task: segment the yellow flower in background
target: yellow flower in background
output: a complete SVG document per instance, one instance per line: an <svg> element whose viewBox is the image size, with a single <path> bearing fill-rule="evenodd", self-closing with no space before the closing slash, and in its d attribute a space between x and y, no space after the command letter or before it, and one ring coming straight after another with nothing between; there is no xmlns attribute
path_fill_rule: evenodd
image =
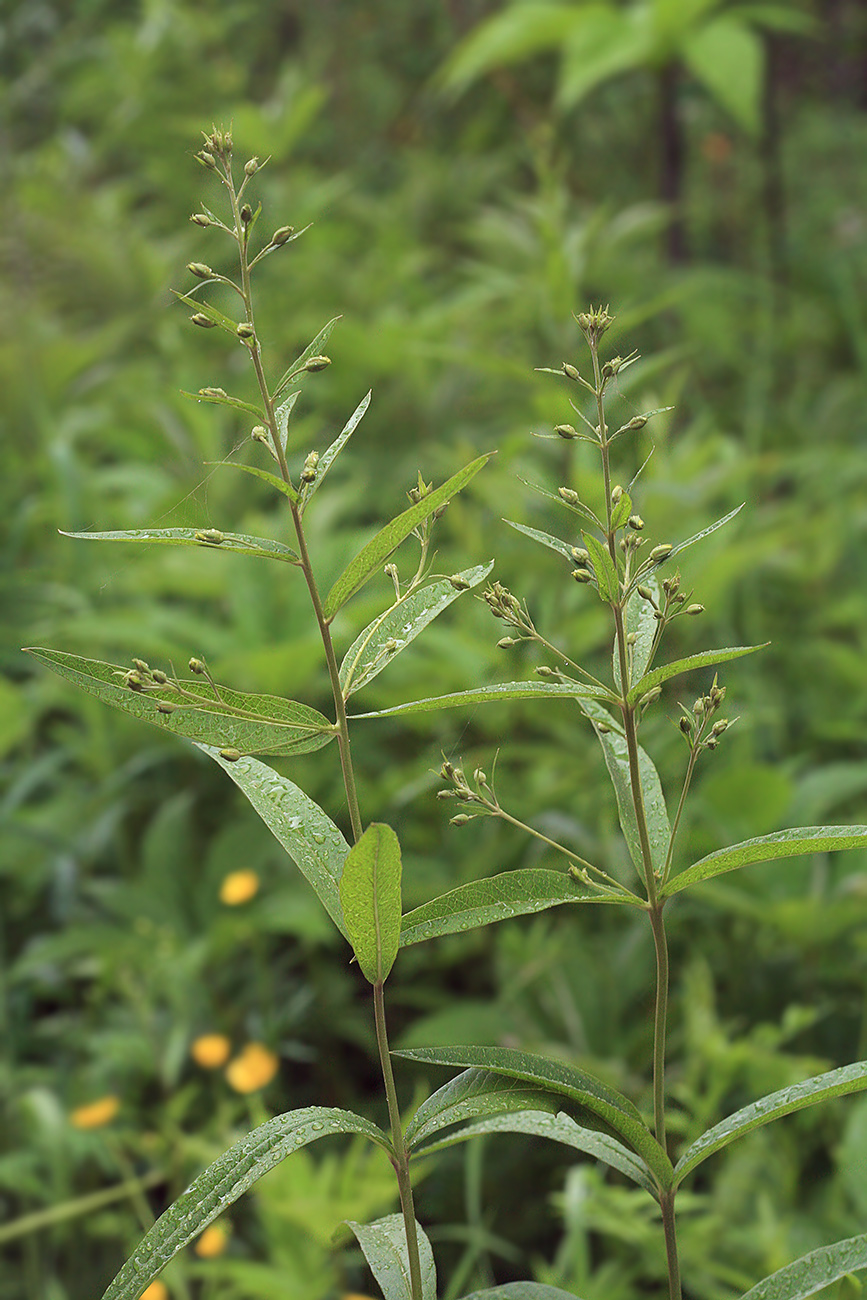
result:
<svg viewBox="0 0 867 1300"><path fill-rule="evenodd" d="M150 1284L142 1294L139 1300L169 1300L169 1293L164 1283L158 1280Z"/></svg>
<svg viewBox="0 0 867 1300"><path fill-rule="evenodd" d="M371 1297L366 1296L356 1293L345 1293L341 1298L341 1300L371 1300ZM141 1300L145 1300L144 1296Z"/></svg>
<svg viewBox="0 0 867 1300"><path fill-rule="evenodd" d="M213 1224L206 1228L196 1242L194 1248L196 1254L202 1258L214 1258L220 1255L225 1251L228 1241L229 1234L224 1226Z"/></svg>
<svg viewBox="0 0 867 1300"><path fill-rule="evenodd" d="M83 1130L89 1130L105 1126L115 1118L120 1108L120 1099L114 1095L108 1095L95 1101L78 1107L72 1110L69 1115L69 1121L73 1127Z"/></svg>
<svg viewBox="0 0 867 1300"><path fill-rule="evenodd" d="M221 884L219 894L220 901L227 906L235 906L245 903L254 897L259 890L260 882L257 873L250 869L242 869L230 873L225 876Z"/></svg>
<svg viewBox="0 0 867 1300"><path fill-rule="evenodd" d="M253 1042L246 1045L239 1054L227 1067L225 1073L230 1086L237 1092L246 1093L255 1091L267 1085L275 1076L279 1067L279 1058L262 1044Z"/></svg>
<svg viewBox="0 0 867 1300"><path fill-rule="evenodd" d="M231 1047L230 1041L225 1035L213 1033L200 1036L193 1041L190 1049L193 1060L201 1067L207 1069L215 1069L224 1065L230 1055Z"/></svg>

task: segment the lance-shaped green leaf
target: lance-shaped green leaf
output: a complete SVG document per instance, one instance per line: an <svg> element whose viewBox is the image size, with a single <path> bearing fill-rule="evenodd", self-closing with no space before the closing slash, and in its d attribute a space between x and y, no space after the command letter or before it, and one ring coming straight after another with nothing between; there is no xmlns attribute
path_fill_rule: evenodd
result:
<svg viewBox="0 0 867 1300"><path fill-rule="evenodd" d="M334 724L310 706L273 696L249 694L221 686L218 697L210 683L202 678L159 684L132 669L46 648L29 648L27 652L54 672L113 707L188 739L241 753L262 753L285 756L319 749L335 737ZM137 690L126 684L130 677L137 682Z"/></svg>
<svg viewBox="0 0 867 1300"><path fill-rule="evenodd" d="M266 482L286 496L293 502L298 502L300 498L296 489L274 474L261 468L233 461L221 461L217 462L207 462L224 467L234 468L258 478Z"/></svg>
<svg viewBox="0 0 867 1300"><path fill-rule="evenodd" d="M384 983L392 967L398 951L401 919L401 857L399 841L393 829L386 824L371 824L346 857L339 888L347 934L362 972L371 984Z"/></svg>
<svg viewBox="0 0 867 1300"><path fill-rule="evenodd" d="M529 1281L516 1281L474 1292L462 1298L462 1300L576 1300L575 1296L556 1287Z"/></svg>
<svg viewBox="0 0 867 1300"><path fill-rule="evenodd" d="M791 828L752 839L711 853L668 881L661 890L661 896L669 896L699 882L744 866L790 857L867 847L867 826L831 826Z"/></svg>
<svg viewBox="0 0 867 1300"><path fill-rule="evenodd" d="M194 312L205 316L215 324L236 338L238 322L231 319L205 301L200 301L191 296L173 290L171 291L177 299L192 308Z"/></svg>
<svg viewBox="0 0 867 1300"><path fill-rule="evenodd" d="M597 538L592 534L584 532L582 535L585 546L590 555L590 562L597 581L600 598L607 602L615 603L619 598L619 582L615 566L607 547Z"/></svg>
<svg viewBox="0 0 867 1300"><path fill-rule="evenodd" d="M602 748L605 761L616 795L620 823L633 862L641 878L644 868L640 834L636 817L626 739L610 714L595 701L583 700L580 706L593 725ZM661 872L665 862L671 833L669 820L659 775L650 757L643 748L639 746L638 753L639 772L653 868Z"/></svg>
<svg viewBox="0 0 867 1300"><path fill-rule="evenodd" d="M684 1151L675 1168L675 1186L709 1156L756 1129L789 1114L818 1104L834 1097L849 1095L867 1089L867 1061L859 1061L789 1086L766 1096L736 1112L708 1130Z"/></svg>
<svg viewBox="0 0 867 1300"><path fill-rule="evenodd" d="M392 1148L386 1134L365 1118L348 1111L333 1108L309 1107L275 1117L251 1132L223 1154L198 1177L155 1223L104 1293L103 1300L136 1300L172 1258L257 1181L295 1151L323 1137L339 1133L360 1133L391 1154Z"/></svg>
<svg viewBox="0 0 867 1300"><path fill-rule="evenodd" d="M274 413L279 441L285 453L288 444L289 428L289 422L294 408L300 395L300 388L295 388L286 399L275 408Z"/></svg>
<svg viewBox="0 0 867 1300"><path fill-rule="evenodd" d="M628 492L622 491L618 500L613 507L612 512L611 525L613 531L622 528L627 522L632 513L632 501Z"/></svg>
<svg viewBox="0 0 867 1300"><path fill-rule="evenodd" d="M574 553L575 547L547 533L504 518L505 523L517 531L546 547L564 556L574 564L575 560Z"/></svg>
<svg viewBox="0 0 867 1300"><path fill-rule="evenodd" d="M259 422L265 421L265 412L256 405L230 395L218 388L205 388L194 393L181 390L182 395L194 401L201 403L219 404L243 411L251 415Z"/></svg>
<svg viewBox="0 0 867 1300"><path fill-rule="evenodd" d="M317 465L316 476L312 483L303 485L301 492L302 496L302 508L306 508L307 503L318 490L330 468L342 450L368 408L372 393L368 391L338 436L321 456Z"/></svg>
<svg viewBox="0 0 867 1300"><path fill-rule="evenodd" d="M98 532L68 532L60 530L61 534L69 538L100 541L126 541L142 543L205 547L211 549L275 559L297 565L301 561L297 553L283 543L242 534L227 533L211 528L201 529L171 528L159 530L133 530Z"/></svg>
<svg viewBox="0 0 867 1300"><path fill-rule="evenodd" d="M312 357L321 355L323 349L327 344L333 330L341 318L339 316L330 320L317 335L314 339L285 371L278 382L272 394L274 400L280 396L290 381L297 387L301 386L308 373L304 368L306 364Z"/></svg>
<svg viewBox="0 0 867 1300"><path fill-rule="evenodd" d="M261 819L284 848L313 888L337 928L348 939L339 892L339 885L349 847L342 834L321 808L293 783L256 759L244 757L234 761L228 760L212 747L201 745L201 749L219 764L245 795Z"/></svg>
<svg viewBox="0 0 867 1300"><path fill-rule="evenodd" d="M741 1300L804 1300L847 1276L867 1267L867 1233L812 1250L761 1281L744 1294Z"/></svg>
<svg viewBox="0 0 867 1300"><path fill-rule="evenodd" d="M563 1098L543 1091L535 1086L483 1069L467 1069L438 1089L421 1104L407 1127L406 1140L408 1147L414 1152L435 1134L455 1124L471 1119L524 1111L545 1112L552 1117L567 1104Z"/></svg>
<svg viewBox="0 0 867 1300"><path fill-rule="evenodd" d="M357 719L391 716L402 714L433 712L448 708L498 702L543 698L599 699L609 701L614 699L606 689L580 683L560 683L532 681L504 683L411 702L364 714L354 715Z"/></svg>
<svg viewBox="0 0 867 1300"><path fill-rule="evenodd" d="M478 1136L512 1133L544 1138L580 1151L614 1168L637 1183L656 1198L658 1190L644 1161L614 1138L603 1132L582 1126L560 1108L561 1102L555 1100L536 1110L518 1110L489 1117L470 1124L432 1142L427 1142L413 1153L418 1157L434 1153ZM559 1108L552 1114L551 1105Z"/></svg>
<svg viewBox="0 0 867 1300"><path fill-rule="evenodd" d="M742 504L704 529L684 540L675 544L666 558L666 562L670 561L673 557L694 544L702 540L735 518L744 507L745 503Z"/></svg>
<svg viewBox="0 0 867 1300"><path fill-rule="evenodd" d="M409 1262L403 1216L394 1214L365 1225L349 1220L345 1221L356 1237L385 1300L414 1300L411 1287ZM421 1226L416 1222L422 1290L421 1300L436 1300L436 1274L433 1253L428 1238Z"/></svg>
<svg viewBox="0 0 867 1300"><path fill-rule="evenodd" d="M629 704L633 704L645 693L654 687L676 676L696 669L734 660L766 647L770 642L754 646L721 648L697 653L686 658L661 665L651 671L635 682L628 695Z"/></svg>
<svg viewBox="0 0 867 1300"><path fill-rule="evenodd" d="M324 616L330 620L354 593L355 594L410 533L468 484L494 453L488 453L473 461L448 480L383 527L354 558L333 585L324 603Z"/></svg>
<svg viewBox="0 0 867 1300"><path fill-rule="evenodd" d="M467 1068L476 1067L524 1081L542 1090L567 1099L588 1111L619 1136L643 1158L662 1190L671 1188L673 1180L673 1169L668 1157L651 1133L635 1106L624 1096L587 1073L565 1063L511 1049L473 1046L462 1046L431 1049L406 1049L393 1054L420 1062Z"/></svg>
<svg viewBox="0 0 867 1300"><path fill-rule="evenodd" d="M629 596L626 607L625 628L627 635L635 638L628 650L630 657L630 677L634 682L646 672L659 623L654 617L655 607L653 603L640 596L636 588ZM618 690L622 690L619 653L615 642L612 654L613 676ZM642 584L650 591L658 605L660 590L658 579L654 574L648 574Z"/></svg>
<svg viewBox="0 0 867 1300"><path fill-rule="evenodd" d="M493 559L489 564L476 566L417 589L375 619L356 639L345 655L339 671L340 683L345 699L375 677L441 613L465 591L475 587L488 576L494 565Z"/></svg>
<svg viewBox="0 0 867 1300"><path fill-rule="evenodd" d="M609 894L583 888L566 872L540 868L517 868L510 871L466 883L418 907L403 917L399 945L406 946L444 935L462 932L518 916L527 915L565 904L576 903L620 903L628 900L620 894Z"/></svg>

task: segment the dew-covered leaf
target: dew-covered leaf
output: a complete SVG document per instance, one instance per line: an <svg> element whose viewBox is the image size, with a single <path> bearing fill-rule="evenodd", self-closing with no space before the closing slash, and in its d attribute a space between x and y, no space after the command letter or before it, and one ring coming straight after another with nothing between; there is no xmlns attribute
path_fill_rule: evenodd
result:
<svg viewBox="0 0 867 1300"><path fill-rule="evenodd" d="M556 1287L529 1281L516 1281L474 1292L461 1298L464 1300L578 1300L572 1293L568 1293Z"/></svg>
<svg viewBox="0 0 867 1300"><path fill-rule="evenodd" d="M251 415L260 423L265 422L265 413L261 408L244 400L235 397L215 388L208 389L206 388L194 393L181 390L182 395L196 402L222 405L243 411Z"/></svg>
<svg viewBox="0 0 867 1300"><path fill-rule="evenodd" d="M841 826L828 826L791 828L748 840L714 852L695 863L668 881L661 890L661 896L669 896L699 882L744 866L796 856L867 847L867 825Z"/></svg>
<svg viewBox="0 0 867 1300"><path fill-rule="evenodd" d="M417 589L397 604L377 617L356 639L345 655L339 671L340 683L345 699L375 677L441 613L466 590L474 588L489 575L494 565L494 560L485 565L479 565L456 574L451 578L441 579Z"/></svg>
<svg viewBox="0 0 867 1300"><path fill-rule="evenodd" d="M666 562L684 550L708 536L735 518L744 507L745 503L742 504L704 529L688 538L680 542L674 544L672 550L666 558Z"/></svg>
<svg viewBox="0 0 867 1300"><path fill-rule="evenodd" d="M867 1061L859 1061L789 1086L764 1097L729 1116L703 1134L684 1151L675 1168L676 1185L709 1156L756 1129L789 1114L818 1104L834 1097L849 1095L867 1089Z"/></svg>
<svg viewBox="0 0 867 1300"><path fill-rule="evenodd" d="M574 564L574 546L559 539L547 533L504 518L505 523L517 531L538 542L545 547L563 555Z"/></svg>
<svg viewBox="0 0 867 1300"><path fill-rule="evenodd" d="M393 829L386 824L372 823L346 856L339 886L340 897L346 930L362 973L371 984L383 983L390 972L398 951L401 920L401 853L398 839Z"/></svg>
<svg viewBox="0 0 867 1300"><path fill-rule="evenodd" d="M740 1300L804 1300L836 1282L867 1267L867 1234L862 1234L812 1251L780 1269L754 1286L742 1296Z"/></svg>
<svg viewBox="0 0 867 1300"><path fill-rule="evenodd" d="M68 532L60 530L62 535L70 538L100 541L125 541L145 543L203 547L209 549L276 559L296 565L300 563L299 555L283 543L242 534L220 532L212 528L199 529L179 528L166 529L110 531L106 532Z"/></svg>
<svg viewBox="0 0 867 1300"><path fill-rule="evenodd" d="M576 683L558 683L538 681L504 683L411 702L364 714L354 715L358 719L437 711L447 708L526 699L549 698L597 699L610 700L610 692L598 687Z"/></svg>
<svg viewBox="0 0 867 1300"><path fill-rule="evenodd" d="M563 1107L564 1099L544 1091L533 1085L487 1070L474 1068L466 1070L435 1091L421 1104L407 1127L406 1140L408 1147L413 1151L435 1134L455 1124L474 1119L518 1111L546 1112L552 1116Z"/></svg>
<svg viewBox="0 0 867 1300"><path fill-rule="evenodd" d="M629 701L632 705L645 693L654 687L678 675L697 669L737 659L766 647L768 643L752 646L722 648L700 652L682 659L661 665L647 673L634 684L629 693Z"/></svg>
<svg viewBox="0 0 867 1300"><path fill-rule="evenodd" d="M338 436L320 457L317 467L316 477L312 483L303 485L301 492L303 509L317 491L331 466L337 458L368 408L372 393L368 391Z"/></svg>
<svg viewBox="0 0 867 1300"><path fill-rule="evenodd" d="M218 697L207 679L180 680L160 686L146 679L147 689L132 690L124 682L131 669L46 648L29 648L27 652L52 671L113 707L188 739L220 748L231 748L245 754L257 753L285 756L319 749L334 738L334 726L323 714L303 704L273 696L251 694L220 686Z"/></svg>
<svg viewBox="0 0 867 1300"><path fill-rule="evenodd" d="M324 615L330 621L338 611L363 585L411 532L467 485L492 456L492 452L479 457L383 527L352 560L333 585L324 603Z"/></svg>
<svg viewBox="0 0 867 1300"><path fill-rule="evenodd" d="M635 1106L622 1094L585 1072L562 1062L522 1052L516 1049L481 1047L472 1045L440 1048L406 1049L393 1054L423 1063L489 1070L526 1083L581 1106L615 1132L645 1160L662 1189L672 1186L673 1170L668 1157L651 1133Z"/></svg>
<svg viewBox="0 0 867 1300"><path fill-rule="evenodd" d="M635 640L629 649L631 656L631 668L630 677L633 682L642 677L647 668L659 624L655 618L653 604L639 595L635 589L628 598L626 609L625 626L627 636L634 635ZM642 585L648 589L658 604L660 591L658 579L652 573L647 575ZM619 654L615 643L612 656L614 680L618 690L622 690Z"/></svg>
<svg viewBox="0 0 867 1300"><path fill-rule="evenodd" d="M564 904L622 902L621 895L608 895L584 888L567 873L543 868L517 868L511 871L469 882L414 909L402 918L400 945L406 946L448 934L458 933L514 917L531 914Z"/></svg>
<svg viewBox="0 0 867 1300"><path fill-rule="evenodd" d="M385 1300L413 1300L404 1222L402 1214L394 1214L365 1225L347 1219L347 1225L355 1235ZM421 1300L436 1300L436 1274L433 1253L428 1238L421 1226L416 1222L422 1289Z"/></svg>
<svg viewBox="0 0 867 1300"><path fill-rule="evenodd" d="M256 759L243 757L235 761L226 760L214 747L198 746L221 766L245 795L261 819L284 848L313 888L331 918L344 937L349 938L340 900L339 885L349 847L342 834L321 808L293 783Z"/></svg>
<svg viewBox="0 0 867 1300"><path fill-rule="evenodd" d="M614 603L619 600L619 581L615 565L607 548L599 539L592 534L586 532L582 534L584 544L590 555L590 562L595 574L600 598L607 602Z"/></svg>

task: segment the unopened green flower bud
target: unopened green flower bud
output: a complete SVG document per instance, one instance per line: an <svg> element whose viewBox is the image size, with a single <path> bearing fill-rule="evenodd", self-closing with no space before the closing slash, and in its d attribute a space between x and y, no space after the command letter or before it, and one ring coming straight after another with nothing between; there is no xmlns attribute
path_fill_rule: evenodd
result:
<svg viewBox="0 0 867 1300"><path fill-rule="evenodd" d="M559 424L554 427L554 432L564 439L568 440L572 440L579 437L578 431L572 426L568 424Z"/></svg>
<svg viewBox="0 0 867 1300"><path fill-rule="evenodd" d="M271 239L271 246L280 246L286 243L292 237L296 229L292 226L282 226L275 231Z"/></svg>
<svg viewBox="0 0 867 1300"><path fill-rule="evenodd" d="M667 595L671 595L677 592L680 584L680 579L678 573L672 577L667 578L663 580L662 585L664 591Z"/></svg>
<svg viewBox="0 0 867 1300"><path fill-rule="evenodd" d="M252 221L253 215L253 211L251 205L248 203L243 203L239 210L239 215L242 223L246 226Z"/></svg>
<svg viewBox="0 0 867 1300"><path fill-rule="evenodd" d="M601 734L607 734L611 732L611 727L607 724L603 722L596 723L596 730Z"/></svg>
<svg viewBox="0 0 867 1300"><path fill-rule="evenodd" d="M590 570L586 568L576 568L571 575L575 581L581 584L591 583L592 577Z"/></svg>
<svg viewBox="0 0 867 1300"><path fill-rule="evenodd" d="M556 676L560 676L551 668L545 665L536 667L535 671L538 676L548 678Z"/></svg>
<svg viewBox="0 0 867 1300"><path fill-rule="evenodd" d="M611 504L615 506L619 503L623 496L624 490L621 485L615 485L611 491Z"/></svg>
<svg viewBox="0 0 867 1300"><path fill-rule="evenodd" d="M319 458L319 454L315 451L311 451L306 458L300 477L302 483L311 483L315 480Z"/></svg>
<svg viewBox="0 0 867 1300"><path fill-rule="evenodd" d="M640 531L644 529L645 525L643 518L638 515L631 515L627 521L629 527L636 531Z"/></svg>
<svg viewBox="0 0 867 1300"><path fill-rule="evenodd" d="M705 712L706 704L704 697L700 697L693 703L693 713L699 718L703 716Z"/></svg>
<svg viewBox="0 0 867 1300"><path fill-rule="evenodd" d="M191 221L201 227L208 227L213 224L212 220L207 214L201 213L193 213L190 218Z"/></svg>
<svg viewBox="0 0 867 1300"><path fill-rule="evenodd" d="M711 736L704 742L704 747L708 749L714 750L718 745L718 738Z"/></svg>
<svg viewBox="0 0 867 1300"><path fill-rule="evenodd" d="M637 635L634 631L627 634L626 641L628 646L634 646L637 642Z"/></svg>
<svg viewBox="0 0 867 1300"><path fill-rule="evenodd" d="M629 420L618 432L632 431L636 431L644 428L648 421L648 417L643 415L638 415Z"/></svg>
<svg viewBox="0 0 867 1300"><path fill-rule="evenodd" d="M196 541L207 544L220 545L224 540L224 534L218 530L214 529L196 530L195 537Z"/></svg>
<svg viewBox="0 0 867 1300"><path fill-rule="evenodd" d="M203 150L195 155L197 161L202 165L208 169L215 169L217 165L215 159L208 153Z"/></svg>
<svg viewBox="0 0 867 1300"><path fill-rule="evenodd" d="M687 606L684 613L690 616L697 616L704 612L705 608L702 604L694 603Z"/></svg>
<svg viewBox="0 0 867 1300"><path fill-rule="evenodd" d="M452 778L455 770L452 764L449 760L444 760L440 773L441 777L448 780Z"/></svg>
<svg viewBox="0 0 867 1300"><path fill-rule="evenodd" d="M197 278L203 280L211 279L215 277L215 273L208 265L201 263L194 262L187 265L188 271Z"/></svg>
<svg viewBox="0 0 867 1300"><path fill-rule="evenodd" d="M150 676L150 668L146 661L139 658L133 658L133 665L139 672L146 676Z"/></svg>
<svg viewBox="0 0 867 1300"><path fill-rule="evenodd" d="M312 373L321 371L327 368L331 363L331 359L324 355L320 355L309 358L305 365L305 370Z"/></svg>
<svg viewBox="0 0 867 1300"><path fill-rule="evenodd" d="M487 784L487 777L485 771L478 767L474 772L473 777L474 781L479 785L483 785Z"/></svg>
<svg viewBox="0 0 867 1300"><path fill-rule="evenodd" d="M655 605L655 599L653 593L646 585L640 584L637 589L639 596L643 599Z"/></svg>
<svg viewBox="0 0 867 1300"><path fill-rule="evenodd" d="M586 332L591 326L591 315L585 311L577 315L576 320L581 330Z"/></svg>
<svg viewBox="0 0 867 1300"><path fill-rule="evenodd" d="M461 813L450 819L450 825L457 827L461 827L467 824L472 818L466 814Z"/></svg>
<svg viewBox="0 0 867 1300"><path fill-rule="evenodd" d="M236 762L241 758L241 752L237 749L233 747L225 747L219 750L219 756L227 761Z"/></svg>
<svg viewBox="0 0 867 1300"><path fill-rule="evenodd" d="M193 656L189 661L188 666L189 670L196 675L202 675L206 673L206 667L203 661Z"/></svg>
<svg viewBox="0 0 867 1300"><path fill-rule="evenodd" d="M449 577L448 580L450 584L455 590L460 591L470 590L472 584L460 575L458 574L454 574Z"/></svg>
<svg viewBox="0 0 867 1300"><path fill-rule="evenodd" d="M142 676L136 670L131 670L125 674L123 680L126 687L131 690L138 692L142 691L144 684Z"/></svg>
<svg viewBox="0 0 867 1300"><path fill-rule="evenodd" d="M206 387L198 390L199 395L205 398L227 398L227 393L220 387Z"/></svg>
<svg viewBox="0 0 867 1300"><path fill-rule="evenodd" d="M661 686L655 686L641 697L639 701L640 706L647 707L656 701L661 695Z"/></svg>
<svg viewBox="0 0 867 1300"><path fill-rule="evenodd" d="M563 362L562 365L563 373L572 380L577 382L580 381L580 374L577 368L573 365L567 362Z"/></svg>
<svg viewBox="0 0 867 1300"><path fill-rule="evenodd" d="M558 494L563 501L568 504L575 505L579 504L580 500L579 494L573 489L566 487L559 487Z"/></svg>
<svg viewBox="0 0 867 1300"><path fill-rule="evenodd" d="M236 333L239 339L246 341L255 339L255 330L253 325L248 322L240 322L236 329Z"/></svg>
<svg viewBox="0 0 867 1300"><path fill-rule="evenodd" d="M650 559L654 562L660 562L669 556L673 549L673 545L667 543L656 546L650 553Z"/></svg>
<svg viewBox="0 0 867 1300"><path fill-rule="evenodd" d="M162 700L157 702L156 707L158 712L165 715L173 713L177 709L177 705L171 702Z"/></svg>
<svg viewBox="0 0 867 1300"><path fill-rule="evenodd" d="M571 555L576 564L582 565L589 562L589 552L582 548L572 547L571 550Z"/></svg>
<svg viewBox="0 0 867 1300"><path fill-rule="evenodd" d="M156 684L163 685L167 683L168 679L166 674L163 670L155 669L152 673L152 679Z"/></svg>
<svg viewBox="0 0 867 1300"><path fill-rule="evenodd" d="M265 427L257 424L251 431L251 437L254 441L266 443L270 443L270 439L267 431Z"/></svg>
<svg viewBox="0 0 867 1300"><path fill-rule="evenodd" d="M245 175L249 177L253 176L259 168L259 161L258 157L253 157L246 162L244 168Z"/></svg>
<svg viewBox="0 0 867 1300"><path fill-rule="evenodd" d="M689 718L684 715L679 719L679 727L682 733L687 736L691 735L692 729L692 724Z"/></svg>
<svg viewBox="0 0 867 1300"><path fill-rule="evenodd" d="M520 643L516 639L507 636L502 638L497 643L498 648L510 648Z"/></svg>
<svg viewBox="0 0 867 1300"><path fill-rule="evenodd" d="M603 377L608 378L612 377L617 374L623 360L620 356L616 356L603 364L602 369L602 373Z"/></svg>
<svg viewBox="0 0 867 1300"><path fill-rule="evenodd" d="M394 638L390 638L384 643L383 648L386 653L391 654L395 653L399 647L399 642Z"/></svg>
<svg viewBox="0 0 867 1300"><path fill-rule="evenodd" d="M721 719L714 723L710 733L714 736L720 736L728 727L730 725L728 719Z"/></svg>
<svg viewBox="0 0 867 1300"><path fill-rule="evenodd" d="M210 329L216 327L217 323L202 313L194 313L190 318L192 323L201 328Z"/></svg>

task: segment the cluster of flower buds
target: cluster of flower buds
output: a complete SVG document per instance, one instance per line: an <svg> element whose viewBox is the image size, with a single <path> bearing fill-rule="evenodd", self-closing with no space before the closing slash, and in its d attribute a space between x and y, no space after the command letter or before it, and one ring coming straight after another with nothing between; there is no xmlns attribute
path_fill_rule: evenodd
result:
<svg viewBox="0 0 867 1300"><path fill-rule="evenodd" d="M197 160L207 168L213 170L219 161L226 165L231 158L233 149L233 141L231 132L214 129L209 133L204 133L204 142L202 150L196 156Z"/></svg>
<svg viewBox="0 0 867 1300"><path fill-rule="evenodd" d="M676 574L662 581L663 601L661 607L653 592L647 585L639 583L637 590L639 596L653 606L655 619L660 622L667 623L682 614L692 617L700 616L706 607L690 600L691 594L680 591L680 574ZM673 547L666 544L655 549L650 554L649 560L657 563L668 556ZM660 551L665 553L654 561L654 558Z"/></svg>
<svg viewBox="0 0 867 1300"><path fill-rule="evenodd" d="M477 810L472 813L459 813L450 819L450 824L459 827L465 825L476 816L488 814L494 812L498 806L486 774L480 767L475 770L472 777L473 785L469 783L462 768L454 765L447 759L443 762L440 772L441 778L449 783L449 787L438 792L437 796L439 800L455 799L464 804L473 806Z"/></svg>
<svg viewBox="0 0 867 1300"><path fill-rule="evenodd" d="M524 633L532 633L533 627L526 607L505 587L498 580L483 590L482 597L494 617L502 620L514 628ZM517 643L513 638L507 637L498 643L503 649Z"/></svg>
<svg viewBox="0 0 867 1300"><path fill-rule="evenodd" d="M714 717L725 699L726 688L718 686L718 679L715 674L712 686L708 693L696 699L691 710L682 706L683 712L678 722L679 729L696 754L705 749L712 750L716 748L722 735L737 719L730 720L721 718L714 721Z"/></svg>
<svg viewBox="0 0 867 1300"><path fill-rule="evenodd" d="M598 342L613 322L614 317L610 315L609 310L600 306L578 314L575 318L579 327L587 340L592 345Z"/></svg>
<svg viewBox="0 0 867 1300"><path fill-rule="evenodd" d="M311 451L306 458L300 476L300 480L302 484L312 484L316 478L319 459L319 453L315 451Z"/></svg>

